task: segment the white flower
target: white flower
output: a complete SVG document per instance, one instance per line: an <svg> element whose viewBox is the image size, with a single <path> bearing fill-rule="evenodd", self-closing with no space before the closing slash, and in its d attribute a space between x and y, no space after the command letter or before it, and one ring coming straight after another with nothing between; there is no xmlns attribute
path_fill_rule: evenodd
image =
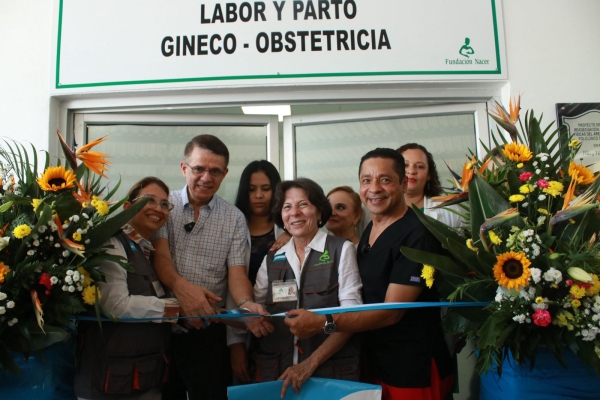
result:
<svg viewBox="0 0 600 400"><path fill-rule="evenodd" d="M38 232L40 233L44 233L47 229L48 228L44 225L40 225L38 228Z"/></svg>
<svg viewBox="0 0 600 400"><path fill-rule="evenodd" d="M56 284L58 283L58 278L56 276L52 276L50 280L51 284L55 285Z"/></svg>
<svg viewBox="0 0 600 400"><path fill-rule="evenodd" d="M82 212L82 216L86 219L90 219L89 218L88 214L84 212L83 214Z"/></svg>
<svg viewBox="0 0 600 400"><path fill-rule="evenodd" d="M537 217L537 226L541 226L545 221L546 220L546 216L544 215Z"/></svg>
<svg viewBox="0 0 600 400"><path fill-rule="evenodd" d="M557 284L561 282L562 280L562 273L558 270L554 269L556 268L550 267L543 275L543 279L548 282L551 282Z"/></svg>
<svg viewBox="0 0 600 400"><path fill-rule="evenodd" d="M59 243L55 243L54 247L59 248L61 247Z"/></svg>
<svg viewBox="0 0 600 400"><path fill-rule="evenodd" d="M72 278L75 282L79 281L80 277L80 273L78 271L74 271Z"/></svg>
<svg viewBox="0 0 600 400"><path fill-rule="evenodd" d="M63 230L67 230L70 225L66 223L62 225L63 229Z"/></svg>
<svg viewBox="0 0 600 400"><path fill-rule="evenodd" d="M8 301L6 304L6 308L11 309L15 307L15 302L13 301Z"/></svg>
<svg viewBox="0 0 600 400"><path fill-rule="evenodd" d="M538 153L537 158L540 158L540 161L544 162L548 160L549 154L547 153Z"/></svg>
<svg viewBox="0 0 600 400"><path fill-rule="evenodd" d="M78 291L82 291L83 290L83 286L79 285L78 284L77 289Z"/></svg>
<svg viewBox="0 0 600 400"><path fill-rule="evenodd" d="M527 317L523 314L521 314L516 316L515 316L512 318L513 320L522 324L525 322L526 318Z"/></svg>
<svg viewBox="0 0 600 400"><path fill-rule="evenodd" d="M50 236L46 238L50 241L53 241L54 240L53 236Z"/></svg>
<svg viewBox="0 0 600 400"><path fill-rule="evenodd" d="M538 197L539 202L540 201L544 201L546 199L546 195L542 194L541 193Z"/></svg>
<svg viewBox="0 0 600 400"><path fill-rule="evenodd" d="M16 318L11 319L13 320L8 321L8 325L11 326L12 326L18 322L18 319Z"/></svg>
<svg viewBox="0 0 600 400"><path fill-rule="evenodd" d="M535 160L532 164L534 167L538 165L538 162L536 161Z"/></svg>
<svg viewBox="0 0 600 400"><path fill-rule="evenodd" d="M536 257L540 255L540 247L536 244L534 243L530 246L532 246L533 252L533 256Z"/></svg>
<svg viewBox="0 0 600 400"><path fill-rule="evenodd" d="M81 228L78 228L76 232L80 234L80 235L85 233L83 231Z"/></svg>
<svg viewBox="0 0 600 400"><path fill-rule="evenodd" d="M10 237L3 237L1 238L0 239L0 250L1 250L7 247L9 243Z"/></svg>
<svg viewBox="0 0 600 400"><path fill-rule="evenodd" d="M74 215L69 218L69 219L75 222L78 222L80 218L79 217L78 215Z"/></svg>
<svg viewBox="0 0 600 400"><path fill-rule="evenodd" d="M89 244L90 243L90 239L86 239L84 242L85 244Z"/></svg>
<svg viewBox="0 0 600 400"><path fill-rule="evenodd" d="M67 276L72 276L74 272L75 271L69 270L67 270L66 273Z"/></svg>
<svg viewBox="0 0 600 400"><path fill-rule="evenodd" d="M63 290L61 291L68 291L68 287L65 285L63 285L61 289Z"/></svg>
<svg viewBox="0 0 600 400"><path fill-rule="evenodd" d="M541 172L541 170L540 169L536 169L535 172L538 176Z"/></svg>
<svg viewBox="0 0 600 400"><path fill-rule="evenodd" d="M33 243L34 246L38 247L40 243L39 240L34 240Z"/></svg>
<svg viewBox="0 0 600 400"><path fill-rule="evenodd" d="M69 285L73 283L73 278L70 276L66 276L65 279L65 283L69 284Z"/></svg>
<svg viewBox="0 0 600 400"><path fill-rule="evenodd" d="M523 204L522 202L522 207L525 208L527 208L529 204L527 203L529 202L524 202Z"/></svg>
<svg viewBox="0 0 600 400"><path fill-rule="evenodd" d="M68 257L69 253L70 254L69 250L65 250L62 252L62 256L64 257Z"/></svg>
<svg viewBox="0 0 600 400"><path fill-rule="evenodd" d="M527 323L531 323L531 319L530 318L526 318L525 322Z"/></svg>
<svg viewBox="0 0 600 400"><path fill-rule="evenodd" d="M0 315L5 314L6 312L6 308L2 306L0 306Z"/></svg>
<svg viewBox="0 0 600 400"><path fill-rule="evenodd" d="M88 226L91 227L93 226L93 221L91 220L90 219L87 223Z"/></svg>
<svg viewBox="0 0 600 400"><path fill-rule="evenodd" d="M27 255L29 256L33 256L35 254L35 250L29 250L28 252L27 250Z"/></svg>
<svg viewBox="0 0 600 400"><path fill-rule="evenodd" d="M7 297L6 293L2 292L0 292L0 300L3 300L7 298Z"/></svg>
<svg viewBox="0 0 600 400"><path fill-rule="evenodd" d="M56 223L52 220L49 220L47 224L50 228L52 232L56 232L58 229L58 227Z"/></svg>
<svg viewBox="0 0 600 400"><path fill-rule="evenodd" d="M72 293L75 291L75 287L71 285L71 286L68 287L68 291Z"/></svg>
<svg viewBox="0 0 600 400"><path fill-rule="evenodd" d="M532 279L535 284L539 283L541 279L541 270L537 268L530 268L531 279Z"/></svg>

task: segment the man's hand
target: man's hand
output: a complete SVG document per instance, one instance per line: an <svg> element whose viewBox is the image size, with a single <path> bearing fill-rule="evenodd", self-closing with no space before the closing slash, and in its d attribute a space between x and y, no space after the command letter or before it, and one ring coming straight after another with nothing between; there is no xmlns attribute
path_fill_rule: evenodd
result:
<svg viewBox="0 0 600 400"><path fill-rule="evenodd" d="M247 367L247 351L244 343L235 343L228 347L230 347L231 366L233 373L241 382L246 383L250 382L250 379Z"/></svg>
<svg viewBox="0 0 600 400"><path fill-rule="evenodd" d="M263 317L264 318L252 318L252 320L246 323L246 327L258 338L265 336L274 331L274 328L267 318ZM251 313L263 315L267 316L269 315L262 305L250 301L244 303L243 307L248 309Z"/></svg>
<svg viewBox="0 0 600 400"><path fill-rule="evenodd" d="M280 398L284 398L288 387L291 383L293 388L297 395L299 394L302 384L309 378L310 378L316 369L317 365L313 363L310 358L294 366L288 367L284 372L277 380L284 380L282 387L281 394Z"/></svg>
<svg viewBox="0 0 600 400"><path fill-rule="evenodd" d="M195 285L186 280L181 279L182 284L178 285L174 292L179 302L181 309L180 315L185 316L210 315L215 314L211 302L220 302L221 298L203 287ZM197 318L192 318L185 321L197 329L203 328L204 324L202 320Z"/></svg>
<svg viewBox="0 0 600 400"><path fill-rule="evenodd" d="M315 314L304 309L295 309L297 310L292 310L286 313L287 317L284 319L284 323L289 326L292 333L300 339L305 339L311 337L317 333L321 332L326 320L325 316Z"/></svg>

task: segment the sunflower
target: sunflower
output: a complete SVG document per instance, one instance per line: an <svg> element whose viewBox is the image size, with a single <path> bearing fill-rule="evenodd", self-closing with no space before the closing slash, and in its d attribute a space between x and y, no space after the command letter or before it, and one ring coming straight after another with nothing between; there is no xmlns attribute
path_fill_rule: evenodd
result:
<svg viewBox="0 0 600 400"><path fill-rule="evenodd" d="M37 179L37 181L41 189L45 191L52 191L56 192L64 189L73 188L76 180L76 176L72 171L68 170L61 166L57 167L49 167L46 169L41 177Z"/></svg>
<svg viewBox="0 0 600 400"><path fill-rule="evenodd" d="M580 164L576 164L575 162L571 162L569 166L568 172L569 176L573 177L577 182L579 184L588 185L594 182L596 178L593 172L586 167Z"/></svg>
<svg viewBox="0 0 600 400"><path fill-rule="evenodd" d="M504 146L502 150L505 157L512 161L519 162L525 162L530 160L533 156L530 150L527 146L523 144L513 143L509 143Z"/></svg>
<svg viewBox="0 0 600 400"><path fill-rule="evenodd" d="M102 297L100 290L100 289L95 286L89 286L84 288L82 292L82 296L84 303L85 303L89 305L94 305L96 301L96 292L97 294L97 299L101 299Z"/></svg>
<svg viewBox="0 0 600 400"><path fill-rule="evenodd" d="M516 290L520 290L520 286L528 286L528 280L531 275L529 267L531 263L523 252L518 252L510 251L496 256L497 258L497 262L494 266L493 270L495 278L500 285L510 289L515 288Z"/></svg>
<svg viewBox="0 0 600 400"><path fill-rule="evenodd" d="M434 280L435 269L432 266L424 264L422 270L421 277L425 279L426 281L426 287L431 288L433 284Z"/></svg>

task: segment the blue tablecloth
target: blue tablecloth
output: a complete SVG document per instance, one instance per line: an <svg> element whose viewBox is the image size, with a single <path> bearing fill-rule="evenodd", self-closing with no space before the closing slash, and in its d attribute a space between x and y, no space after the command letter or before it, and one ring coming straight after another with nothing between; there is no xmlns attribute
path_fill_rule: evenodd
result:
<svg viewBox="0 0 600 400"><path fill-rule="evenodd" d="M486 375L481 376L480 400L505 400L509 399L546 400L579 400L583 399L596 400L600 399L600 377L590 367L585 365L570 351L566 350L563 355L569 369L564 369L547 349L539 347L534 369L530 370L530 363L524 364L522 368L518 366L515 360L511 357L504 361L501 375L499 378L496 367Z"/></svg>

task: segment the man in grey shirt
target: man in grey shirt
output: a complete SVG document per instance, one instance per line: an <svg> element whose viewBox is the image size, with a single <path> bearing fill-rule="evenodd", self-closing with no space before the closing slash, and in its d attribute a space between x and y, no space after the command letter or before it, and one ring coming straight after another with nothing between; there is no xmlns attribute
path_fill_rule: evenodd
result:
<svg viewBox="0 0 600 400"><path fill-rule="evenodd" d="M236 305L245 307L256 313L267 314L261 306L253 302L253 291L246 273L246 261L249 248L247 225L243 214L235 207L215 194L228 171L229 152L224 143L213 135L200 135L193 138L185 147L184 158L180 165L187 184L182 190L171 192L169 199L175 206L169 217L167 224L158 232L153 243L155 250L155 267L160 280L173 291L181 306L181 314L190 316L214 314L214 307L222 306L229 290ZM226 388L230 383L231 372L224 324L213 323L204 328L204 322L199 319L189 319L183 324L189 331L173 336L173 360L168 384L163 395L163 399L186 399L186 390L190 399L227 399ZM266 333L267 324L254 323L251 330Z"/></svg>

